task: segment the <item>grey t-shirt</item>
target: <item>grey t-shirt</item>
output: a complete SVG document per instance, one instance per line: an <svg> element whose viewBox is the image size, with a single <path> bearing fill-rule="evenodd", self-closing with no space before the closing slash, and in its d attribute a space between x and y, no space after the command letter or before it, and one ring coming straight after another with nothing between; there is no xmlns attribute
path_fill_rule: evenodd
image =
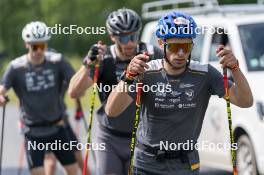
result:
<svg viewBox="0 0 264 175"><path fill-rule="evenodd" d="M108 97L111 92L107 88L103 88L99 92L99 96L102 104L97 111L97 116L100 124L111 129L122 132L127 133L131 133L132 131L135 115L135 105L133 104L129 105L128 108L117 117L116 118L108 117L104 110L105 108L106 101ZM112 87L113 85L117 85L120 80L120 77L126 68L130 61L123 61L118 58L115 52L115 46L113 45L108 47L106 53L100 66L98 81L97 83L99 87ZM146 48L151 59L155 59L162 58L163 54L160 49L146 43ZM93 70L91 70L91 78L93 78Z"/></svg>
<svg viewBox="0 0 264 175"><path fill-rule="evenodd" d="M201 131L202 124L209 100L211 95L217 95L220 97L224 97L224 86L222 74L213 67L207 64L203 65L197 62L191 62L185 72L177 76L168 75L163 68L163 62L160 58L159 60L154 60L148 63L150 67L144 74L143 84L148 86L155 85L159 85L164 88L156 92L142 92L140 120L137 132L137 138L140 143L159 148L161 141L164 143L185 143L189 141L196 143ZM137 158L135 162L137 167L145 167L144 161L140 160L144 156L144 152L136 151ZM232 82L229 82L229 87L231 87Z"/></svg>
<svg viewBox="0 0 264 175"><path fill-rule="evenodd" d="M26 125L30 126L35 125L40 125L44 123L50 123L58 120L63 117L65 111L64 110L63 100L61 96L63 86L63 82L69 82L74 73L73 69L67 61L63 58L62 54L53 52L45 52L45 60L42 64L37 66L33 66L28 60L26 55L17 58L11 62L6 70L2 79L1 84L7 89L13 88L16 94L20 101L20 108L22 113L23 121Z"/></svg>
<svg viewBox="0 0 264 175"><path fill-rule="evenodd" d="M160 141L167 141L175 143L191 140L197 141L198 137L200 133L203 120L208 104L211 95L217 95L220 97L224 97L224 86L222 74L213 67L207 64L203 65L197 62L191 62L185 72L177 76L168 75L163 68L161 59L153 60L147 64L151 67L145 72L144 77L143 84L150 87L153 85L164 85L164 92L160 91L155 92L147 91L142 93L141 112L141 120L139 124L137 135L139 141L145 144L154 146L160 143ZM231 87L231 82L229 82L229 86Z"/></svg>

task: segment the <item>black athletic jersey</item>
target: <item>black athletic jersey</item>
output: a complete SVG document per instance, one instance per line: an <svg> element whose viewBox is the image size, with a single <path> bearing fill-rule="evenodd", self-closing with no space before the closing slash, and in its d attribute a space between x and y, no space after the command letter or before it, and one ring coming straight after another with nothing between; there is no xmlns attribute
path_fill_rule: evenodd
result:
<svg viewBox="0 0 264 175"><path fill-rule="evenodd" d="M113 118L107 116L104 109L108 97L111 92L113 86L118 84L121 75L124 71L131 60L123 61L118 58L115 52L115 45L111 45L107 50L100 65L99 71L99 75L97 83L97 88L99 93L99 97L102 104L97 111L97 116L100 124L111 129L126 133L132 133L133 124L135 116L135 104L131 103L128 108L117 117ZM149 55L151 60L155 59L159 59L163 57L163 52L158 48L148 44L140 43L137 50L138 53L142 53L139 48L146 48L147 52ZM93 76L94 70L92 68L91 73L91 79ZM141 47L143 45L146 47Z"/></svg>

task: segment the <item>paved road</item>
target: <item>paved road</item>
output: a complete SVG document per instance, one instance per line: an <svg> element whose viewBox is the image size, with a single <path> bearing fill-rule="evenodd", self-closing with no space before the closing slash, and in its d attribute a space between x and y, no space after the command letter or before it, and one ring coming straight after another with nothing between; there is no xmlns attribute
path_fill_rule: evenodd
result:
<svg viewBox="0 0 264 175"><path fill-rule="evenodd" d="M7 107L6 111L5 132L4 138L3 163L3 175L16 175L18 174L19 160L20 155L21 157L21 152L20 150L22 146L23 142L23 138L19 132L17 124L18 124L18 111L17 107L9 104ZM231 173L210 169L203 167L202 166L201 175L231 175ZM27 167L26 162L24 156L22 163L23 161L22 168L22 173L19 175L28 175ZM85 135L84 131L83 126L84 125L80 124L81 128L80 132L81 140L84 141ZM61 172L61 168L58 164L58 175L62 174ZM76 122L72 121L73 125L71 126L76 127ZM1 117L2 115L2 108L1 111Z"/></svg>

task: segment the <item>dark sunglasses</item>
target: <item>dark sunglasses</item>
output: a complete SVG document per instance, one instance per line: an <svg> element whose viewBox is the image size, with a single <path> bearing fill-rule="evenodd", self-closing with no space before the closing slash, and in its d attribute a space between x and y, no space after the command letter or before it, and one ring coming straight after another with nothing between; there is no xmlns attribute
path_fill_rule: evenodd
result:
<svg viewBox="0 0 264 175"><path fill-rule="evenodd" d="M137 33L132 34L123 36L118 36L116 37L121 44L126 44L130 41L135 42L136 40L137 42L139 38L139 34Z"/></svg>
<svg viewBox="0 0 264 175"><path fill-rule="evenodd" d="M178 53L181 49L185 54L190 52L191 52L191 51L193 47L193 42L189 43L167 43L165 42L164 44L167 50L173 53Z"/></svg>
<svg viewBox="0 0 264 175"><path fill-rule="evenodd" d="M47 48L47 44L45 43L40 43L38 44L31 44L31 47L33 51L37 51L39 49L43 51L44 50Z"/></svg>

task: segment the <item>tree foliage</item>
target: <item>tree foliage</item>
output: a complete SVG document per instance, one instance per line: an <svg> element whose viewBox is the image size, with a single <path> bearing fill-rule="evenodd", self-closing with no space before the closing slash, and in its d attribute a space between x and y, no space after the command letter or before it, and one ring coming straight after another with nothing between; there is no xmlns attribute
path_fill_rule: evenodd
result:
<svg viewBox="0 0 264 175"><path fill-rule="evenodd" d="M37 20L44 21L49 26L53 26L56 24L61 24L61 26L77 25L82 27L105 26L105 20L110 12L119 8L125 7L133 9L140 14L142 3L150 1L136 0L59 0L0 0L0 53L5 52L8 58L13 58L22 54L25 52L23 41L21 37L21 32L26 23ZM70 35L53 35L52 39L49 44L53 48L67 55L76 55L83 56L87 51L91 44L95 43L98 40L102 40L107 43L111 43L107 34L101 35L89 35L85 34L79 35L75 33ZM238 3L240 2L245 3L246 0L220 0L221 3ZM247 0L248 1L254 2L257 0Z"/></svg>

